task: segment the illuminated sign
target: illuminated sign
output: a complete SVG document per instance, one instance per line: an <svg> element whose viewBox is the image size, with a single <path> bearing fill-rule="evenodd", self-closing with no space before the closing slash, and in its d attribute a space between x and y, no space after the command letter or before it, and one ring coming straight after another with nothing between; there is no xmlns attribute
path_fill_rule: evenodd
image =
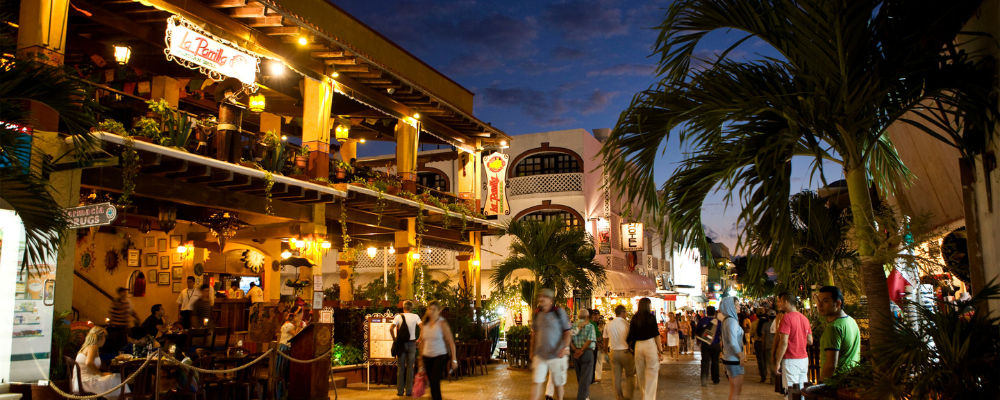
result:
<svg viewBox="0 0 1000 400"><path fill-rule="evenodd" d="M117 218L117 210L110 202L101 203L70 208L64 210L69 222L69 229L75 229L85 227L98 226L111 224Z"/></svg>
<svg viewBox="0 0 1000 400"><path fill-rule="evenodd" d="M597 227L597 232L596 239L598 243L598 248L599 254L611 254L611 235L610 224L608 220L604 218L599 218L596 223Z"/></svg>
<svg viewBox="0 0 1000 400"><path fill-rule="evenodd" d="M199 70L215 80L222 80L224 76L236 78L246 85L254 87L259 59L250 53L240 49L226 40L215 37L209 33L202 31L192 23L176 16L168 18L165 38L167 47L164 51L168 60L172 60L186 67Z"/></svg>
<svg viewBox="0 0 1000 400"><path fill-rule="evenodd" d="M509 158L508 154L494 153L483 159L486 172L487 186L487 195L483 212L485 216L496 215L510 215L510 209L506 194L506 174Z"/></svg>
<svg viewBox="0 0 1000 400"><path fill-rule="evenodd" d="M626 252L641 251L644 249L643 243L644 243L643 235L644 231L643 223L624 223L621 225L622 251Z"/></svg>

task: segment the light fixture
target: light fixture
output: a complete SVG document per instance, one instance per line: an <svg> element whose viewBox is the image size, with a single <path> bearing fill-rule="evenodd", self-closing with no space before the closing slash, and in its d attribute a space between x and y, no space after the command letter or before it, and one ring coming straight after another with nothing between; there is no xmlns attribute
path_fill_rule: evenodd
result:
<svg viewBox="0 0 1000 400"><path fill-rule="evenodd" d="M249 96L248 108L252 112L261 112L265 110L266 101L265 96L259 92Z"/></svg>
<svg viewBox="0 0 1000 400"><path fill-rule="evenodd" d="M349 132L350 130L348 126L344 124L338 124L335 130L335 138L339 140L347 139L349 136Z"/></svg>
<svg viewBox="0 0 1000 400"><path fill-rule="evenodd" d="M334 78L338 78L340 73L335 71L331 73L331 77Z"/></svg>
<svg viewBox="0 0 1000 400"><path fill-rule="evenodd" d="M302 46L307 45L309 42L307 37L303 36L299 36L297 40L297 43Z"/></svg>
<svg viewBox="0 0 1000 400"><path fill-rule="evenodd" d="M187 251L187 247L184 245L179 245L176 249L177 253L182 254L186 253Z"/></svg>
<svg viewBox="0 0 1000 400"><path fill-rule="evenodd" d="M287 137L286 135L282 135L281 138L282 141L287 141Z"/></svg>
<svg viewBox="0 0 1000 400"><path fill-rule="evenodd" d="M366 143L366 139L365 138L361 138L360 137L359 142L363 144Z"/></svg>
<svg viewBox="0 0 1000 400"><path fill-rule="evenodd" d="M419 113L414 113L413 118L419 120L421 116L420 115Z"/></svg>
<svg viewBox="0 0 1000 400"><path fill-rule="evenodd" d="M395 254L396 252L395 248L393 247L389 247L388 249L388 253L391 254Z"/></svg>
<svg viewBox="0 0 1000 400"><path fill-rule="evenodd" d="M282 259L286 259L292 256L291 252L286 250L287 251L284 251L280 254L282 258Z"/></svg>
<svg viewBox="0 0 1000 400"><path fill-rule="evenodd" d="M326 249L330 249L332 246L331 242L327 241L323 241L322 243L321 241L321 248Z"/></svg>
<svg viewBox="0 0 1000 400"><path fill-rule="evenodd" d="M285 72L285 68L284 64L280 61L276 60L272 60L269 62L268 69L270 76L282 76Z"/></svg>
<svg viewBox="0 0 1000 400"><path fill-rule="evenodd" d="M386 89L387 93L391 95L395 93L396 89L391 87Z"/></svg>
<svg viewBox="0 0 1000 400"><path fill-rule="evenodd" d="M368 257L374 259L377 253L377 249L374 247L368 247L366 250Z"/></svg>
<svg viewBox="0 0 1000 400"><path fill-rule="evenodd" d="M505 140L501 140L499 143L502 148L507 148L509 147L507 141Z"/></svg>
<svg viewBox="0 0 1000 400"><path fill-rule="evenodd" d="M421 256L419 252L414 252L416 253L412 253L411 257L415 260L419 260Z"/></svg>
<svg viewBox="0 0 1000 400"><path fill-rule="evenodd" d="M132 51L131 47L127 45L121 44L115 44L114 47L114 55L115 61L119 64L124 65L128 63L130 59Z"/></svg>
<svg viewBox="0 0 1000 400"><path fill-rule="evenodd" d="M480 261L478 260L472 260L471 264L475 267L479 267L480 265Z"/></svg>
<svg viewBox="0 0 1000 400"><path fill-rule="evenodd" d="M297 240L293 238L294 239L289 239L288 244L289 247L293 249L296 249L298 246Z"/></svg>

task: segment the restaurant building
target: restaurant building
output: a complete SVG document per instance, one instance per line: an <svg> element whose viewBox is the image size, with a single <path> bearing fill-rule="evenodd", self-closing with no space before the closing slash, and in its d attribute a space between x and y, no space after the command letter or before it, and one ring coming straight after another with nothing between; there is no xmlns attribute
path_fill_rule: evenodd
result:
<svg viewBox="0 0 1000 400"><path fill-rule="evenodd" d="M50 177L53 192L64 208L78 207L75 233L39 276L18 275L20 224L14 214L1 209L0 283L0 380L33 381L49 377L52 316L68 313L73 321L103 324L118 287L128 288L134 308L144 319L153 304L163 304L168 322L178 320L177 298L190 275L221 293L233 281L245 290L252 281L263 289L263 304L275 307L282 295L296 295L314 310L353 301L354 266L371 248L392 250L386 262L400 278L397 289L402 298L412 298L413 271L422 251L444 249L457 256L457 266L477 275L482 237L500 226L480 215L480 175L453 176L449 188L424 194L417 155L418 145L448 145L465 168L476 168L483 153L500 149L512 138L473 116L473 94L329 2L321 0L279 2L270 0L53 0L21 0L10 24L18 27L18 56L41 55L48 63L68 67L84 80L102 107L94 133L98 142L89 158L60 162ZM248 300L216 300L212 318L220 341L267 342L273 335L253 333L275 321L258 320ZM61 156L76 144L59 131L58 117L33 109L35 125L27 128L33 156ZM368 170L355 165L357 147L383 141L396 146L391 174Z"/></svg>

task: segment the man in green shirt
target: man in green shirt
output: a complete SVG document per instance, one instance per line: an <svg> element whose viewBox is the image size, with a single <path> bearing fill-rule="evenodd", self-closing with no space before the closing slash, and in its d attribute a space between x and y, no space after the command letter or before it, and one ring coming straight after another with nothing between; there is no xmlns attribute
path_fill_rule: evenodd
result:
<svg viewBox="0 0 1000 400"><path fill-rule="evenodd" d="M820 379L824 380L831 377L837 372L841 372L854 366L860 362L860 334L858 326L855 320L843 311L844 298L840 289L834 286L827 286L819 289L819 297L818 306L820 313L826 317L828 324L822 334L820 341Z"/></svg>

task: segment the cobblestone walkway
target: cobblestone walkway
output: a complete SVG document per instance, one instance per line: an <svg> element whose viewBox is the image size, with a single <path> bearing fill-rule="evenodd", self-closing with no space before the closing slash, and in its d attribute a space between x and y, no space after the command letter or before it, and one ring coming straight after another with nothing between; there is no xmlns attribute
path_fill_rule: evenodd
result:
<svg viewBox="0 0 1000 400"><path fill-rule="evenodd" d="M442 390L446 400L511 399L526 399L530 396L531 382L530 372L509 370L505 364L492 364L488 375L462 378L458 381L442 381ZM683 356L678 360L669 360L660 366L657 399L677 400L712 399L728 399L728 384L724 375L719 385L700 386L700 355ZM746 367L745 382L741 399L762 399L781 400L781 396L774 392L772 384L761 384L755 363L751 362ZM395 387L375 386L367 392L364 384L352 384L346 389L342 388L338 391L339 399L350 400L383 400L396 399ZM605 367L602 382L591 386L591 400L614 400L613 389L609 366ZM570 370L564 400L576 400L575 374ZM330 398L334 400L334 393L330 392ZM423 398L430 398L428 393Z"/></svg>

